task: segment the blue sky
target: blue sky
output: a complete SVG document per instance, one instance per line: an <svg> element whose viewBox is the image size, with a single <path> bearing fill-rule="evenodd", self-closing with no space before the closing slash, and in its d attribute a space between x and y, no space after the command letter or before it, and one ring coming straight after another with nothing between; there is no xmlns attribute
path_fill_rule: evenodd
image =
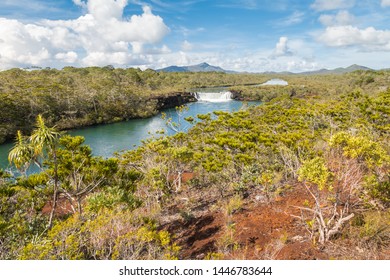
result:
<svg viewBox="0 0 390 280"><path fill-rule="evenodd" d="M231 70L257 72L270 71L290 71L297 72L327 68L345 67L355 63L378 69L390 67L390 0L251 0L186 0L180 1L160 0L1 0L0 5L0 70L15 67L41 66L61 68L68 65L77 67L113 65L119 67L161 68L171 65L190 65L205 62Z"/></svg>

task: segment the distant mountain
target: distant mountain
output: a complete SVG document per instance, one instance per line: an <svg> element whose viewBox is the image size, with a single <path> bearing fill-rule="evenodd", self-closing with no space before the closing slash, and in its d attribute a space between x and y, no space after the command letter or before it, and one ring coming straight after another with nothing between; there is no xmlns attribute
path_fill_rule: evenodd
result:
<svg viewBox="0 0 390 280"><path fill-rule="evenodd" d="M165 68L159 69L155 70L158 72L190 72L185 68L187 67L174 66L170 66Z"/></svg>
<svg viewBox="0 0 390 280"><path fill-rule="evenodd" d="M219 72L230 73L234 73L234 71L225 70L222 68L217 66L213 66L205 62L200 64L189 66L171 66L164 68L156 70L158 72Z"/></svg>
<svg viewBox="0 0 390 280"><path fill-rule="evenodd" d="M263 72L263 74L267 74L290 75L298 74L307 75L315 75L336 74L340 74L349 73L358 70L362 70L364 71L373 69L360 65L354 64L350 66L345 68L340 67L332 70L327 69L323 69L298 73L289 72L285 71L281 72L277 72L271 71ZM161 72L215 72L234 73L238 73L238 72L226 70L222 68L217 66L213 66L205 62L200 64L189 66L171 66L164 68L156 70L156 71ZM245 71L241 73L246 73Z"/></svg>
<svg viewBox="0 0 390 280"><path fill-rule="evenodd" d="M361 70L365 71L373 69L364 66L356 65L358 64L354 64L350 66L345 68L340 67L335 69L330 70L328 69L322 69L313 71L309 71L296 73L284 71L285 72L275 72L273 71L263 72L263 74L268 74L273 75L277 74L282 75L292 75L296 74L301 75L317 75L336 74L340 74L349 73L357 70Z"/></svg>
<svg viewBox="0 0 390 280"><path fill-rule="evenodd" d="M317 70L315 71L311 71L299 73L300 74L312 75L331 74L340 74L349 73L358 70L364 70L362 71L372 70L372 69L367 67L355 64L345 68L340 67L332 70L324 69Z"/></svg>

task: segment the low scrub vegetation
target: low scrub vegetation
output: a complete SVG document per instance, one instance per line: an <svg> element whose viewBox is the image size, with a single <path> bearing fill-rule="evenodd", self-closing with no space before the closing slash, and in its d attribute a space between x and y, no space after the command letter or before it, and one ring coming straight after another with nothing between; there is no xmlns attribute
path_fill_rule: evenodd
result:
<svg viewBox="0 0 390 280"><path fill-rule="evenodd" d="M243 212L268 205L294 219L294 225L304 232L303 236L295 236L290 232L284 232L262 249L257 247L259 257L274 258L281 256L283 248L295 240L305 240L323 248L342 248L344 239L363 252L360 258L379 258L389 245L390 167L390 90L382 86L389 81L389 72L358 72L345 75L323 77L318 81L312 77L286 76L292 87L287 87L260 106L247 108L231 114L220 111L196 117L199 122L186 133L180 132L172 136L163 136L146 141L139 149L122 153L115 158L105 159L93 156L90 148L83 144L83 138L62 135L48 124L50 118L39 115L28 137L18 132L17 140L9 158L21 175L16 177L4 171L0 172L0 259L167 259L182 258L186 248L201 232L200 216L206 213L217 216L221 224L206 231L215 237L214 244L198 256L205 259L244 258L249 246L236 240L242 229L237 227L235 217ZM146 79L143 75L167 79L172 75L183 75L183 84L194 86L188 79L208 74L161 74L129 70L117 75L138 75L140 84ZM76 69L66 69L58 74L53 70L46 75L84 75L91 78L94 71L112 75L120 70ZM178 244L177 229L181 223L187 228L193 227L198 234L188 238L186 243ZM278 209L278 200L294 195L302 194L288 209ZM228 83L225 74L213 73L210 77L211 81L197 86ZM328 258L351 258L347 254L328 250ZM25 172L27 167L34 164L41 168L39 173L29 175ZM249 98L258 98L266 92L262 89ZM252 75L244 75L240 81L251 81ZM125 82L118 78L114 86ZM256 236L249 243L256 243Z"/></svg>

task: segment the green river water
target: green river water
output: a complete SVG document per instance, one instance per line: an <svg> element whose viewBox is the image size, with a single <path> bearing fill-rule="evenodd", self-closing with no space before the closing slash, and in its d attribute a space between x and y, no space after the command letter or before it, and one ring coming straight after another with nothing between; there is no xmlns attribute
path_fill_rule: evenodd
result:
<svg viewBox="0 0 390 280"><path fill-rule="evenodd" d="M168 135L174 133L172 130L168 129L160 114L147 119L135 119L117 123L93 126L69 131L67 132L73 136L78 135L85 137L85 143L91 147L94 155L106 157L110 157L116 152L133 149L141 144L141 141L149 138L159 130L164 129ZM225 99L225 95L221 100L213 96L207 101L200 101L188 104L189 110L186 112L185 117L191 116L196 117L197 114L213 113L213 111L220 110L230 112L237 111L243 106L243 102L233 100ZM12 143L0 144L0 168L5 169L9 167L7 158L9 150L12 148ZM174 109L168 109L163 111L174 120L177 116ZM250 105L259 104L259 102L250 102ZM184 130L189 129L189 124L185 122L187 126Z"/></svg>

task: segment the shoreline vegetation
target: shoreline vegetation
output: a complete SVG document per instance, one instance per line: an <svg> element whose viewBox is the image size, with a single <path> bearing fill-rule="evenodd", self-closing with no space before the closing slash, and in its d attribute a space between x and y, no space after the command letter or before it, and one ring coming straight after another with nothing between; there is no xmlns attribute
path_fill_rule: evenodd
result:
<svg viewBox="0 0 390 280"><path fill-rule="evenodd" d="M0 169L0 259L262 259L389 259L390 249L390 70L360 71L338 75L277 75L209 73L163 73L150 70L66 67L62 70L42 70L29 72L17 69L0 72L0 141L18 136L8 158L21 174L18 178ZM186 133L180 131L180 122L173 124L179 133L172 136L162 135L146 141L138 148L107 159L94 156L82 137L58 134L59 130L81 125L110 122L152 115L164 106L176 107L179 118L187 100L178 100L176 96L193 88L220 86L228 85L235 99L263 101L261 106L249 107L234 113L219 111L195 116L199 121ZM277 77L288 82L287 86L254 86ZM36 165L42 172L28 175L25 171L31 165ZM194 122L194 118L186 118L183 122Z"/></svg>
<svg viewBox="0 0 390 280"><path fill-rule="evenodd" d="M108 66L102 68L96 67L82 68L66 67L62 70L48 69L30 71L15 69L0 72L0 135L0 143L13 140L18 130L28 134L32 131L36 117L41 113L45 118L49 126L56 126L60 130L66 130L99 124L111 123L136 118L146 118L157 114L160 109L173 108L195 100L190 93L191 89L205 87L227 87L233 94L234 99L245 101L257 100L267 102L278 96L295 94L308 95L320 92L324 94L331 94L350 91L359 86L366 87L374 76L380 76L381 71L357 71L353 74L309 76L302 75L250 74L202 73L170 73L158 72L149 69L144 71L137 69L116 69ZM257 86L275 77L284 79L289 82L289 86ZM341 79L343 81L341 87L335 87ZM388 86L384 82L383 87Z"/></svg>
<svg viewBox="0 0 390 280"><path fill-rule="evenodd" d="M30 71L15 69L0 72L0 97L2 101L0 105L0 143L14 139L17 129L27 133L32 131L35 118L41 113L50 125L54 125L60 130L65 130L99 124L106 124L130 119L151 117L163 109L176 107L187 103L196 101L189 91L192 88L222 86L238 84L253 84L262 79L253 75L230 75L222 73L163 73L148 69L144 71L137 69L116 69L108 66L102 68L96 67L82 68L66 67L62 70L48 69Z"/></svg>

